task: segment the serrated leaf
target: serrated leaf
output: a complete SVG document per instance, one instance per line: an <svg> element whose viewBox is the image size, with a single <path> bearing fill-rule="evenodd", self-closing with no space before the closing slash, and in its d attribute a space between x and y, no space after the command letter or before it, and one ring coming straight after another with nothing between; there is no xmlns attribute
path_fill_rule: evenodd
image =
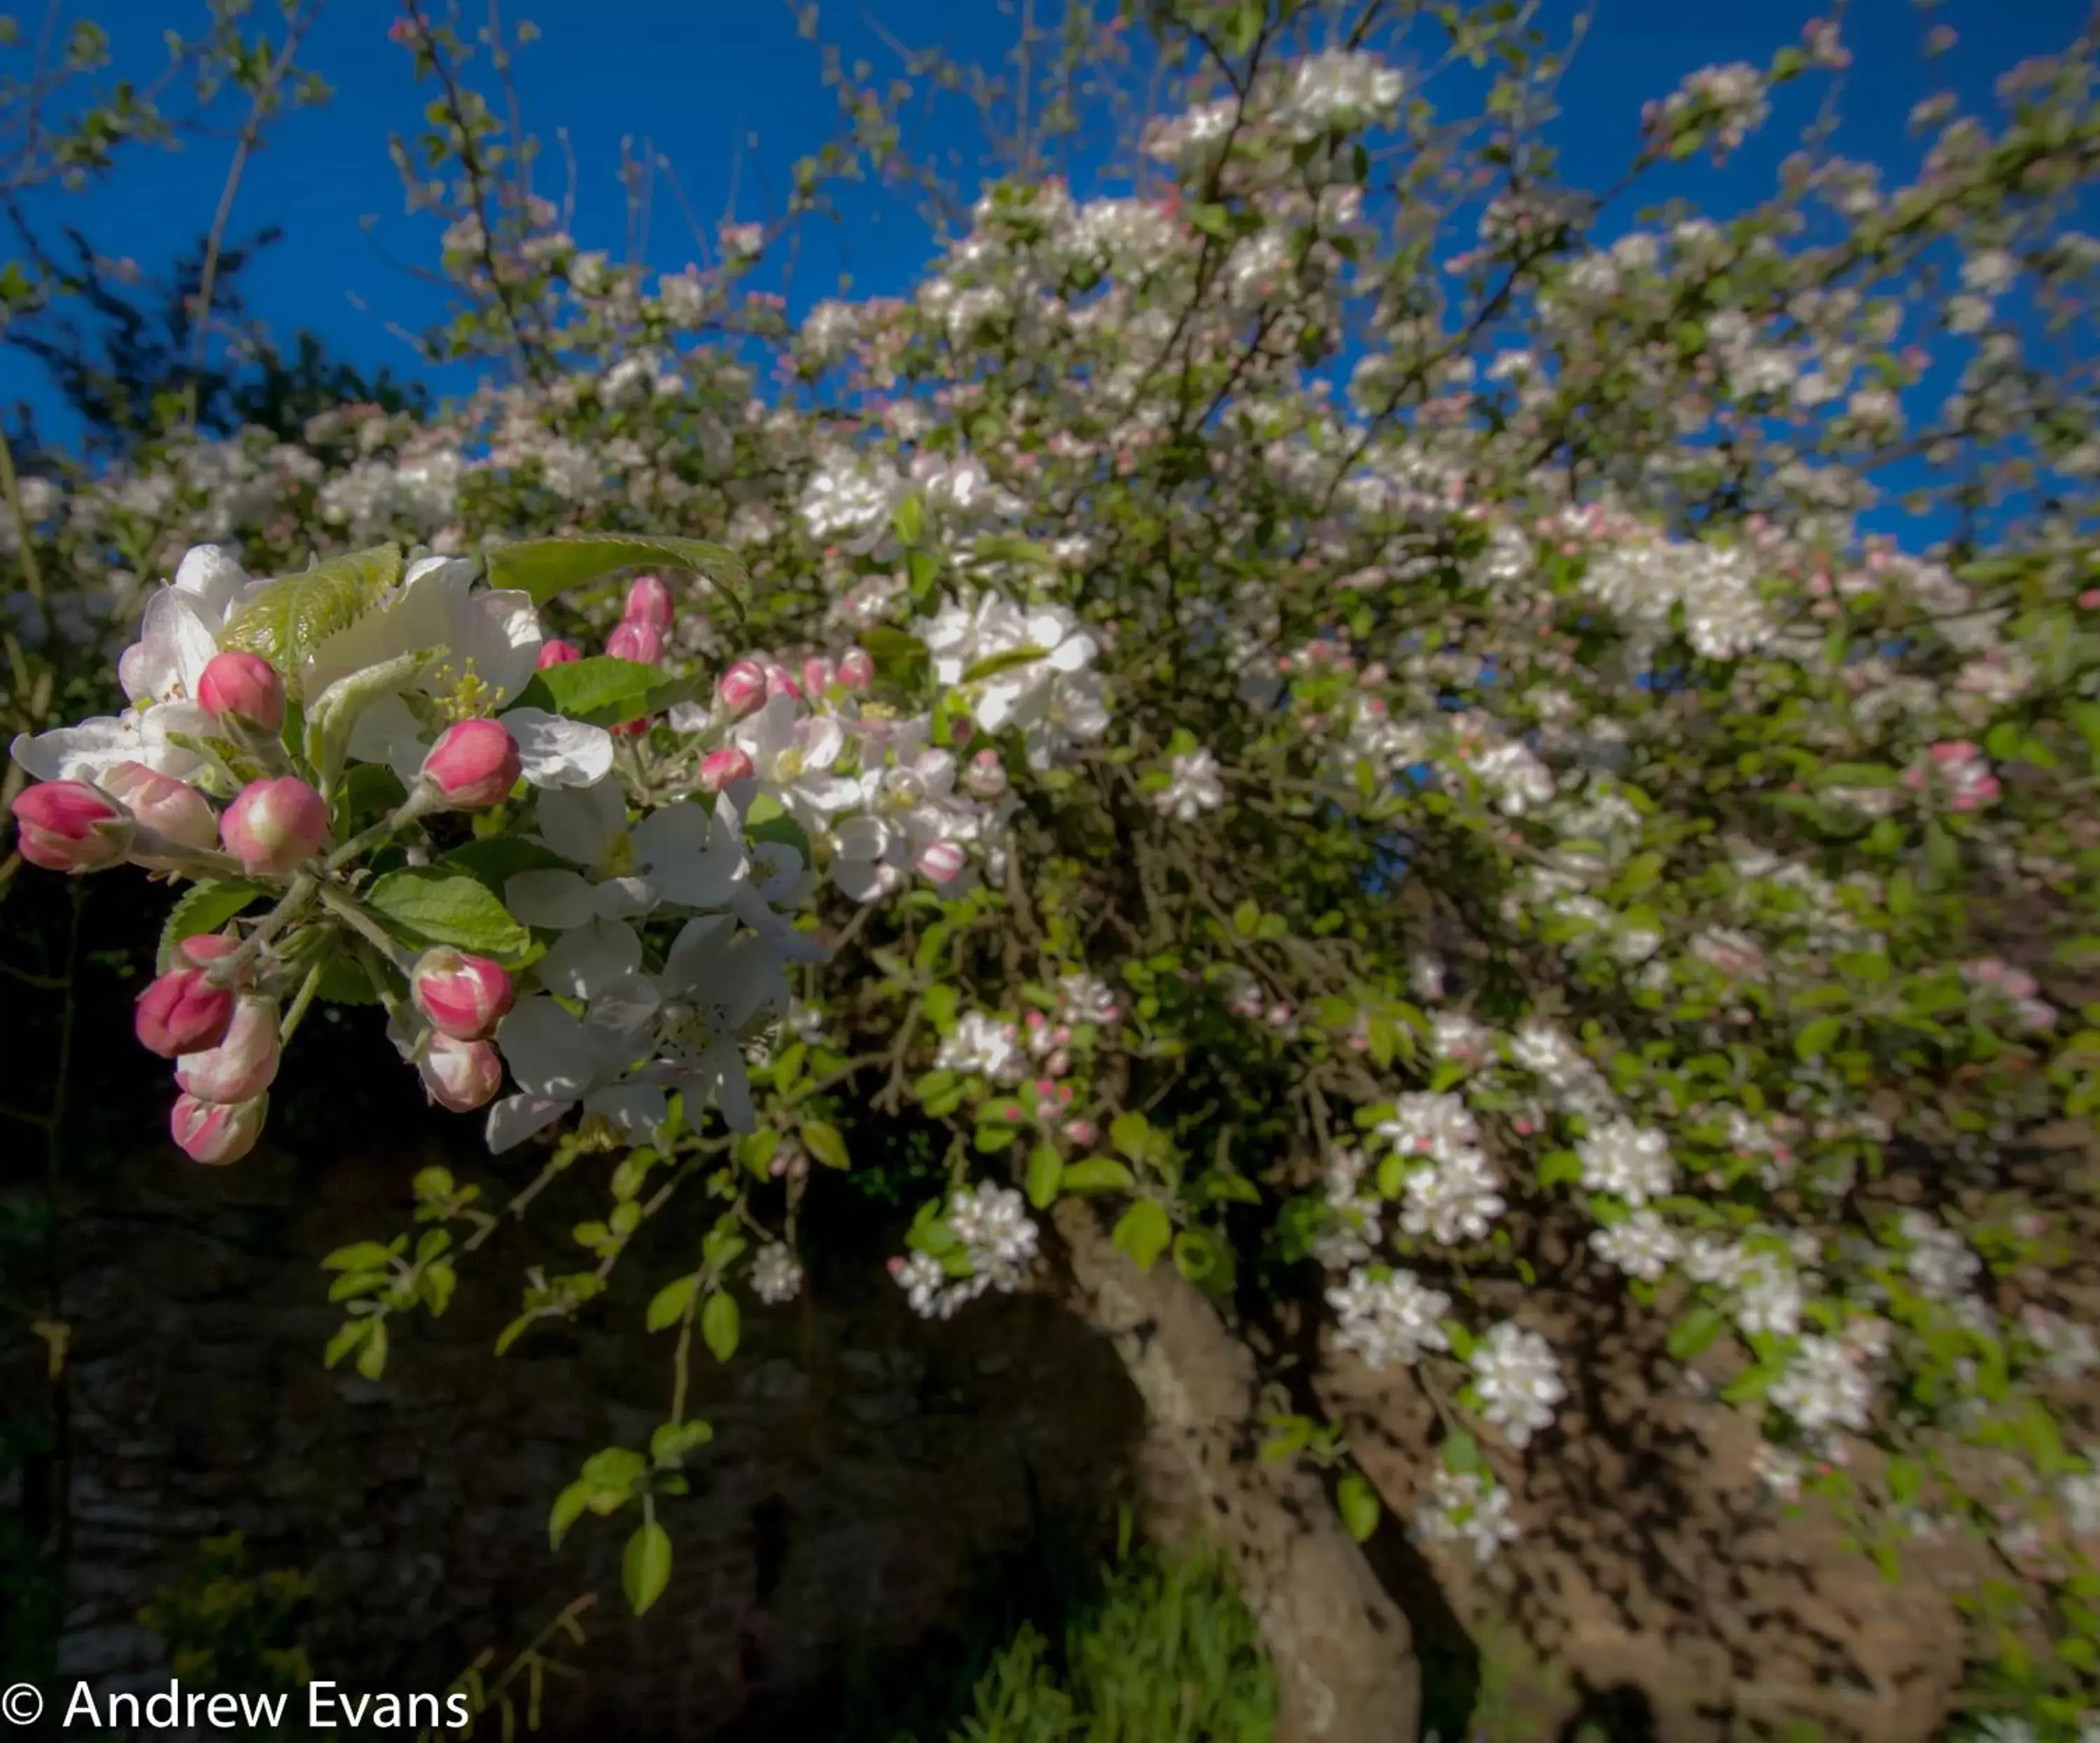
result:
<svg viewBox="0 0 2100 1743"><path fill-rule="evenodd" d="M809 1120L802 1123L800 1131L805 1145L817 1161L834 1169L845 1170L849 1167L848 1153L842 1136L833 1124L820 1120Z"/></svg>
<svg viewBox="0 0 2100 1743"><path fill-rule="evenodd" d="M572 869L567 860L539 842L518 835L497 835L470 841L443 854L435 863L440 868L460 872L475 879L499 895L510 878L532 871Z"/></svg>
<svg viewBox="0 0 2100 1743"><path fill-rule="evenodd" d="M653 1296L645 1313L646 1328L651 1332L662 1330L679 1322L684 1316L697 1283L696 1277L690 1274L673 1280L662 1287Z"/></svg>
<svg viewBox="0 0 2100 1743"><path fill-rule="evenodd" d="M672 536L631 535L615 536L554 537L483 546L483 557L491 587L523 590L540 605L563 592L621 570L650 566L671 566L700 576L741 621L744 610L735 589L748 586L748 576L735 553L724 546Z"/></svg>
<svg viewBox="0 0 2100 1743"><path fill-rule="evenodd" d="M323 642L377 608L402 579L404 558L398 547L389 544L332 558L301 573L265 581L221 631L218 642L223 649L252 651L268 661L285 679L287 695L293 702L303 702L299 667Z"/></svg>
<svg viewBox="0 0 2100 1743"><path fill-rule="evenodd" d="M740 1333L740 1312L734 1297L725 1292L717 1292L708 1296L701 1313L701 1332L705 1344L719 1362L728 1362L737 1348Z"/></svg>
<svg viewBox="0 0 2100 1743"><path fill-rule="evenodd" d="M183 939L218 931L266 893L265 886L236 878L199 882L186 890L169 913L161 931L157 958L159 972L165 973L173 965L174 948Z"/></svg>
<svg viewBox="0 0 2100 1743"><path fill-rule="evenodd" d="M514 700L514 706L533 708L586 723L610 727L658 713L674 704L695 699L704 688L704 680L666 680L657 667L610 655L596 655L551 666L537 672Z"/></svg>
<svg viewBox="0 0 2100 1743"><path fill-rule="evenodd" d="M1112 1158L1096 1157L1065 1165L1061 1172L1061 1187L1063 1191L1083 1194L1127 1189L1135 1185L1135 1176L1126 1164Z"/></svg>
<svg viewBox="0 0 2100 1743"><path fill-rule="evenodd" d="M1148 1272L1171 1242L1173 1232L1171 1220L1164 1207L1154 1199L1140 1199L1129 1207L1117 1223L1111 1235L1112 1244L1128 1255L1140 1270Z"/></svg>
<svg viewBox="0 0 2100 1743"><path fill-rule="evenodd" d="M1375 1532L1383 1511L1380 1501L1367 1480L1361 1474L1352 1472L1344 1474L1337 1485L1336 1498L1338 1510L1352 1538L1359 1542L1366 1542Z"/></svg>
<svg viewBox="0 0 2100 1743"><path fill-rule="evenodd" d="M1110 1124L1110 1137L1117 1151L1133 1162L1143 1160L1151 1130L1149 1123L1141 1113L1130 1110L1116 1116Z"/></svg>
<svg viewBox="0 0 2100 1743"><path fill-rule="evenodd" d="M666 1531L654 1518L646 1520L629 1539L623 1559L623 1586L633 1614L639 1616L647 1612L661 1595L668 1583L672 1560L672 1546Z"/></svg>
<svg viewBox="0 0 2100 1743"><path fill-rule="evenodd" d="M589 1485L580 1480L567 1485L558 1495L550 1512L549 1527L550 1549L558 1550L569 1529L587 1509L590 1494Z"/></svg>
<svg viewBox="0 0 2100 1743"><path fill-rule="evenodd" d="M1037 662L1046 657L1048 651L1031 644L995 654L973 664L963 673L960 682L966 684L981 682Z"/></svg>
<svg viewBox="0 0 2100 1743"><path fill-rule="evenodd" d="M1687 1362L1711 1347L1729 1322L1724 1315L1709 1305L1694 1306L1671 1330L1665 1342L1668 1352L1675 1360Z"/></svg>
<svg viewBox="0 0 2100 1743"><path fill-rule="evenodd" d="M444 944L488 957L507 967L522 966L532 948L532 935L508 911L497 895L478 878L441 867L408 867L382 876L365 895L364 902L389 930L413 948Z"/></svg>
<svg viewBox="0 0 2100 1743"><path fill-rule="evenodd" d="M1046 1144L1038 1145L1030 1154L1026 1176L1026 1192L1030 1202L1038 1210L1047 1208L1056 1198L1063 1169L1062 1159L1054 1146Z"/></svg>

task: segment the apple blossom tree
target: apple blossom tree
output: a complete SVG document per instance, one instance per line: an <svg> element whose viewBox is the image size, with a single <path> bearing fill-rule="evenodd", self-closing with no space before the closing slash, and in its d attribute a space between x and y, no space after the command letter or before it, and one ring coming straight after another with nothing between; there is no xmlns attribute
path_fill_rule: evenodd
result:
<svg viewBox="0 0 2100 1743"><path fill-rule="evenodd" d="M2091 237L2074 227L2100 161L2093 41L2007 72L1992 115L1924 102L1916 174L1842 157L1818 99L1851 60L1832 22L1755 65L1700 71L1637 117L1621 183L1568 186L1543 136L1568 56L1505 8L1277 0L1094 0L1032 42L1012 85L1037 106L907 298L820 302L796 326L755 280L778 227L730 226L715 267L655 280L579 247L508 164L530 159L468 80L466 46L412 4L395 33L439 95L429 137L399 151L461 302L448 353L486 359L487 385L431 417L346 405L285 443L179 441L145 466L18 493L14 542L76 584L37 607L39 657L116 657L121 707L16 739L15 850L64 875L140 867L174 898L137 1039L173 1065L172 1139L195 1162L233 1164L262 1141L276 1062L317 999L372 1008L441 1117L481 1121L489 1170L404 1178L401 1229L351 1231L329 1262L344 1318L324 1358L375 1378L417 1315L439 1313L552 1179L579 1172L604 1194L567 1273L532 1277L496 1353L643 1267L669 1368L660 1427L594 1455L550 1503L552 1538L618 1516L637 1609L675 1580L660 1511L709 1435L687 1405L694 1363L735 1360L742 1321L802 1289L801 1209L836 1171L893 1169L920 1198L890 1271L926 1317L1059 1277L1110 1335L1217 1513L1278 1666L1287 1736L1388 1739L1416 1722L1406 1625L1359 1551L1381 1508L1335 1428L1268 1366L1282 1324L1433 1399L1442 1428L1406 1526L1491 1562L1520 1535L1525 1462L1550 1457L1584 1341L1538 1294L1653 1314L1688 1379L1760 1425L1772 1504L1829 1508L1893 1580L1917 1534L1974 1535L1998 1571L1972 1598L1977 1688L2065 1738L2100 1704L2100 1472L2092 1450L2093 1114L2100 1106L2100 607ZM1769 200L1718 217L1628 201L1738 151L1806 94L1811 120ZM1168 89L1086 197L1047 165L1128 113L1105 95L1157 78ZM915 174L885 95L833 65L857 165ZM1442 106L1446 75L1493 63L1476 114ZM832 161L800 170L788 218L818 204ZM903 1132L930 1139L931 1176L898 1162Z"/></svg>

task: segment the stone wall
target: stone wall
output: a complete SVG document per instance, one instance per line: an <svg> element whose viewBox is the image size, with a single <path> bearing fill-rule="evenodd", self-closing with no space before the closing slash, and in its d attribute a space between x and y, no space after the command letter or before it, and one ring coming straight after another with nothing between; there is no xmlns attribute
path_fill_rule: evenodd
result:
<svg viewBox="0 0 2100 1743"><path fill-rule="evenodd" d="M450 1313L397 1335L383 1383L324 1371L319 1353L337 1322L317 1261L334 1244L405 1227L405 1181L422 1159L313 1153L260 1153L231 1170L197 1170L157 1145L69 1196L64 1243L72 1526L61 1673L108 1688L164 1683L168 1669L135 1613L211 1533L245 1532L253 1568L307 1567L319 1586L308 1644L316 1673L363 1689L438 1690L484 1648L507 1660L568 1598L595 1589L584 1683L550 1705L549 1736L701 1739L793 1710L858 1655L898 1648L955 1620L984 1555L1027 1541L1040 1514L1097 1506L1123 1485L1139 1411L1114 1353L1048 1300L1002 1299L933 1327L915 1320L880 1269L882 1212L856 1207L864 1251L838 1261L791 1308L747 1308L743 1346L726 1369L701 1353L694 1403L717 1436L693 1461L695 1493L663 1512L677 1551L670 1589L655 1613L637 1623L619 1596L618 1555L633 1518L580 1521L558 1555L546 1542L549 1503L594 1450L644 1442L668 1396L670 1340L640 1329L649 1275L627 1276L577 1326L536 1330L496 1361L492 1340L516 1304L524 1265L562 1254L501 1237L473 1261ZM538 1221L557 1231L602 1207L581 1183ZM659 1242L646 1267L660 1282L677 1260Z"/></svg>

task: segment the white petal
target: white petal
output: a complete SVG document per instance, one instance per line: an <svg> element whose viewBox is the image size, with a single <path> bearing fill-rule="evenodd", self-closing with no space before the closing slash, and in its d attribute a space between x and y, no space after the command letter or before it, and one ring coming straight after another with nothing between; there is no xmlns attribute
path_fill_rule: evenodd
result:
<svg viewBox="0 0 2100 1743"><path fill-rule="evenodd" d="M733 1042L724 1039L712 1044L702 1056L702 1068L716 1073L715 1103L726 1125L733 1131L747 1133L755 1127L755 1111L750 1094L748 1081L740 1051Z"/></svg>
<svg viewBox="0 0 2100 1743"><path fill-rule="evenodd" d="M134 716L92 717L75 726L59 728L33 736L18 734L10 747L13 760L40 780L95 779L119 762L142 759L144 745Z"/></svg>
<svg viewBox="0 0 2100 1743"><path fill-rule="evenodd" d="M470 598L460 633L459 657L474 660L479 675L505 697L517 695L532 677L544 638L530 595L520 590L507 589L474 594Z"/></svg>
<svg viewBox="0 0 2100 1743"><path fill-rule="evenodd" d="M545 869L518 873L505 882L503 900L514 917L526 924L565 930L589 925L598 911L593 886L579 873L558 869Z"/></svg>
<svg viewBox="0 0 2100 1743"><path fill-rule="evenodd" d="M611 772L614 752L613 739L607 729L532 708L522 707L505 713L501 721L518 745L524 779L541 788L590 786L606 779Z"/></svg>
<svg viewBox="0 0 2100 1743"><path fill-rule="evenodd" d="M421 726L405 699L397 693L378 697L366 704L351 725L346 747L351 759L395 767L404 742L414 745L416 761L411 774L419 771L425 748Z"/></svg>
<svg viewBox="0 0 2100 1743"><path fill-rule="evenodd" d="M599 1091L585 1100L585 1112L601 1117L631 1137L646 1138L661 1127L668 1115L668 1101L663 1088L650 1083L630 1083Z"/></svg>
<svg viewBox="0 0 2100 1743"><path fill-rule="evenodd" d="M889 825L880 819L862 815L846 819L837 825L834 836L838 858L841 863L867 863L880 861L887 851L893 833Z"/></svg>
<svg viewBox="0 0 2100 1743"><path fill-rule="evenodd" d="M490 1107L486 1131L486 1142L492 1153L501 1154L557 1122L576 1105L573 1101L540 1098L519 1093L496 1101Z"/></svg>
<svg viewBox="0 0 2100 1743"><path fill-rule="evenodd" d="M669 949L661 978L664 986L676 996L689 992L708 977L734 922L729 915L715 915L692 920L682 928Z"/></svg>
<svg viewBox="0 0 2100 1743"><path fill-rule="evenodd" d="M551 991L586 999L638 969L642 960L642 942L631 926L594 918L567 931L533 967L540 983ZM523 918L511 894L520 879L512 879L505 889L513 911ZM572 876L573 873L521 874L520 877L534 876Z"/></svg>
<svg viewBox="0 0 2100 1743"><path fill-rule="evenodd" d="M632 836L637 855L660 899L688 907L717 907L726 900L744 867L742 851L730 838L716 836L708 814L695 805L678 804L655 813L637 826Z"/></svg>
<svg viewBox="0 0 2100 1743"><path fill-rule="evenodd" d="M609 777L589 786L545 790L537 804L539 834L545 844L563 857L584 866L597 867L625 827L627 800L617 781Z"/></svg>
<svg viewBox="0 0 2100 1743"><path fill-rule="evenodd" d="M660 897L649 880L638 876L604 880L593 888L593 911L607 920L617 920L646 915L656 907Z"/></svg>
<svg viewBox="0 0 2100 1743"><path fill-rule="evenodd" d="M224 548L207 545L193 548L187 552L178 567L172 588L192 597L214 629L223 625L230 608L251 585L251 578Z"/></svg>
<svg viewBox="0 0 2100 1743"><path fill-rule="evenodd" d="M663 1000L651 979L639 972L629 972L598 986L591 995L585 1025L593 1032L593 1042L608 1059L626 1050L653 1020Z"/></svg>
<svg viewBox="0 0 2100 1743"><path fill-rule="evenodd" d="M501 1022L495 1035L497 1045L521 1090L529 1095L556 1099L579 1097L593 1086L598 1062L586 1041L582 1023L550 998L543 995L523 999Z"/></svg>

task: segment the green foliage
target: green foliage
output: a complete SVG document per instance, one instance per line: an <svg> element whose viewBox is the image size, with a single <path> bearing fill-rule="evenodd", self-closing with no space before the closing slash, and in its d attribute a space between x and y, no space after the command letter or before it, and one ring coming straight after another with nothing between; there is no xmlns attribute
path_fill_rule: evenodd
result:
<svg viewBox="0 0 2100 1743"><path fill-rule="evenodd" d="M289 1569L254 1576L248 1571L245 1538L238 1533L201 1541L193 1564L177 1582L161 1589L139 1617L165 1641L174 1675L202 1691L260 1693L297 1689L310 1679L311 1670L301 1637L304 1607L312 1593L307 1575Z"/></svg>

